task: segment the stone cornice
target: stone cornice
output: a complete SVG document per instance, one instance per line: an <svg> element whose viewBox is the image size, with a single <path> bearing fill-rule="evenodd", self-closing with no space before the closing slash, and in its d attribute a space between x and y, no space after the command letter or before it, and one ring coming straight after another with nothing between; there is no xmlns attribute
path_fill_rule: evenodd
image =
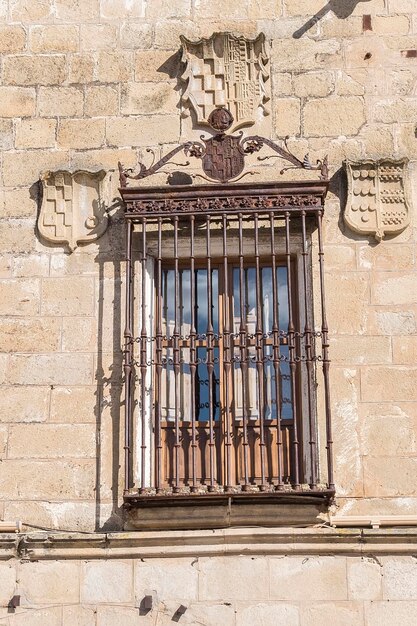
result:
<svg viewBox="0 0 417 626"><path fill-rule="evenodd" d="M340 529L314 527L310 528L234 528L200 531L176 531L93 533L43 532L0 535L0 560L16 558L31 561L49 559L143 558L195 556L256 555L300 555L417 555L417 528L363 529L356 528Z"/></svg>

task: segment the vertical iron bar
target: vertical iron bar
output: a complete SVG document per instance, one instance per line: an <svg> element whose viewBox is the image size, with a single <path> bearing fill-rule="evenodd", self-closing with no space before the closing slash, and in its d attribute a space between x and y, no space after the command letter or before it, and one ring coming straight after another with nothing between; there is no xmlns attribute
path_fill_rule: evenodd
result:
<svg viewBox="0 0 417 626"><path fill-rule="evenodd" d="M277 276L277 270L275 246L275 228L274 213L270 212L270 224L271 230L270 234L271 248L272 280L273 312L272 332L273 342L273 363L275 382L275 389L277 420L277 445L278 477L277 490L281 490L284 488L282 471L283 467L282 429L281 424L281 396L280 373L280 345L279 322L279 306Z"/></svg>
<svg viewBox="0 0 417 626"><path fill-rule="evenodd" d="M146 434L146 384L147 362L147 339L146 316L146 228L147 222L145 217L141 218L142 234L142 246L141 269L142 276L141 287L141 326L140 349L141 396L141 447L141 455L140 459L141 471L141 475L140 494L145 491L146 450L146 444L145 440Z"/></svg>
<svg viewBox="0 0 417 626"><path fill-rule="evenodd" d="M125 440L124 444L125 456L125 463L124 490L126 494L129 491L131 483L131 428L132 416L131 412L132 406L132 372L133 364L132 309L132 240L133 224L129 219L127 222L126 245L126 291L125 314L124 347L124 364L125 386Z"/></svg>
<svg viewBox="0 0 417 626"><path fill-rule="evenodd" d="M320 285L321 287L321 304L322 326L321 330L322 338L322 362L324 382L325 398L326 429L327 445L327 454L328 488L335 489L333 473L333 446L332 433L330 395L329 366L330 364L328 350L329 346L327 321L325 301L324 268L324 258L322 232L322 224L323 212L322 210L317 213L319 256Z"/></svg>
<svg viewBox="0 0 417 626"><path fill-rule="evenodd" d="M223 315L223 365L225 398L225 448L225 490L230 491L232 487L231 482L231 445L232 447L231 434L232 422L230 410L230 391L229 387L231 378L231 362L230 329L229 296L228 273L227 242L227 215L223 213Z"/></svg>
<svg viewBox="0 0 417 626"><path fill-rule="evenodd" d="M213 385L214 365L214 349L213 345L214 335L213 327L212 276L211 253L211 235L210 231L211 223L211 218L207 215L206 222L206 242L207 264L207 359L208 384L209 396L209 460L210 482L208 488L209 492L214 490L215 447L214 432L214 423L215 409L213 399L213 395L214 389Z"/></svg>
<svg viewBox="0 0 417 626"><path fill-rule="evenodd" d="M307 373L307 387L309 422L309 438L311 471L311 477L310 486L313 490L317 485L316 471L316 446L315 423L313 412L313 405L311 396L312 392L313 376L312 332L308 299L309 296L307 287L308 283L307 274L308 270L307 259L308 253L307 249L306 226L306 214L304 210L301 211L302 231L302 247L303 269L304 303L305 326L304 327L304 343L306 359Z"/></svg>
<svg viewBox="0 0 417 626"><path fill-rule="evenodd" d="M295 490L300 490L299 473L299 451L298 428L298 415L296 389L295 332L293 315L292 294L292 277L290 239L290 213L286 210L285 215L286 245L287 284L288 292L288 336L289 358L291 385L291 397L293 412L293 443L294 457L293 464L294 470L293 485Z"/></svg>
<svg viewBox="0 0 417 626"><path fill-rule="evenodd" d="M191 314L190 337L190 368L191 406L191 417L192 439L191 447L192 463L192 478L191 491L196 493L197 489L196 456L197 441L196 424L196 376L197 362L196 339L196 322L195 309L196 305L195 292L195 225L195 218L193 214L190 217L190 298Z"/></svg>
<svg viewBox="0 0 417 626"><path fill-rule="evenodd" d="M181 445L180 440L179 411L180 412L180 352L179 341L180 337L179 324L179 318L178 316L180 303L179 284L179 268L178 245L178 216L174 216L173 220L174 224L174 331L172 336L173 340L173 354L174 376L175 398L174 404L175 422L174 466L174 483L173 490L177 493L180 489L180 449Z"/></svg>
<svg viewBox="0 0 417 626"><path fill-rule="evenodd" d="M249 488L248 465L248 439L247 422L248 418L247 411L247 389L248 367L247 340L246 317L246 303L244 297L244 264L243 243L242 214L239 213L239 288L240 297L239 299L240 311L240 323L239 336L240 358L242 385L243 439L243 452L244 482L243 489L245 492Z"/></svg>
<svg viewBox="0 0 417 626"><path fill-rule="evenodd" d="M256 317L255 344L258 394L259 420L259 441L260 453L261 479L260 490L264 492L266 488L265 473L265 435L264 412L264 352L263 329L263 322L262 315L263 307L261 301L261 279L259 249L259 229L258 213L254 214L254 227L255 233L254 237L255 259L255 280L256 302Z"/></svg>
<svg viewBox="0 0 417 626"><path fill-rule="evenodd" d="M157 265L156 288L157 298L156 321L156 390L157 388L156 398L157 402L156 407L156 423L155 427L156 441L155 440L156 490L159 494L162 489L162 434L161 423L162 417L161 413L162 391L162 354L163 350L162 345L162 304L163 300L162 293L162 218L158 217L158 232Z"/></svg>

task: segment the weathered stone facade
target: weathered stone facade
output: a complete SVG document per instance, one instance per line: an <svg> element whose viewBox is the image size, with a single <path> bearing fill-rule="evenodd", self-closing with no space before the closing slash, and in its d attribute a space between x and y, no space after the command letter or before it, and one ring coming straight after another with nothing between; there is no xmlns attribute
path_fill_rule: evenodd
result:
<svg viewBox="0 0 417 626"><path fill-rule="evenodd" d="M225 31L253 38L263 31L269 46L271 113L261 130L277 141L289 135L288 145L297 157L329 158L331 184L326 203L324 239L328 319L331 335L331 389L335 455L336 500L332 511L335 516L417 516L417 282L416 257L417 163L417 8L415 0L239 0L2 0L0 7L0 119L1 177L0 202L0 519L23 521L23 539L38 526L54 533L38 552L20 552L11 539L1 554L0 616L5 624L94 625L170 623L181 603L189 608L178 621L193 624L387 624L416 624L417 612L416 533L410 530L395 552L393 535L381 531L377 543L362 548L362 531L348 531L350 546L343 553L343 533L326 529L339 543L302 539L292 557L295 539L288 533L281 553L270 554L256 537L245 536L235 553L221 530L214 533L217 543L210 549L190 531L183 539L192 552L162 548L157 539L149 539L154 549L130 551L131 535L120 535L121 545L94 535L108 545L93 553L90 543L53 550L59 532L115 533L122 529L123 398L121 357L124 268L124 228L116 173L118 160L128 168L148 159L147 146L162 156L179 143L199 136L179 114L180 34L192 40ZM40 201L40 173L60 171L107 171L111 187L108 228L100 238L73 250L41 238L36 226ZM396 160L408 158L410 226L380 242L350 230L343 219L347 191L342 162ZM279 168L268 160L260 166L258 180L273 180ZM145 614L138 607L147 593L156 594L152 610ZM21 595L21 606L10 614L6 606L14 594ZM164 545L170 545L170 533L164 533Z"/></svg>

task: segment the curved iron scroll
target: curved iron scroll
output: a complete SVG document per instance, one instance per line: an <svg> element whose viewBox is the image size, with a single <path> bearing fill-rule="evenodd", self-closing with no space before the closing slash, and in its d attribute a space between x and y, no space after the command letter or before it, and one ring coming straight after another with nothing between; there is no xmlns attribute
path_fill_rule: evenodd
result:
<svg viewBox="0 0 417 626"><path fill-rule="evenodd" d="M202 163L202 168L207 177L212 181L233 182L243 169L243 162L244 156L258 152L266 145L276 153L278 157L292 164L280 171L281 175L288 169L296 168L319 171L321 180L328 180L328 162L327 155L322 161L318 159L316 167L312 165L307 153L302 161L291 153L287 145L287 137L284 141L285 148L267 138L256 135L246 137L242 139L241 133L237 135L228 135L224 133L219 133L210 138L200 137L202 141L190 141L179 145L158 161L147 168L143 163L139 163L139 172L134 174L132 168L124 169L122 163L118 162L120 187L125 188L129 180L140 180L156 173L177 154L182 151L185 155L201 159ZM258 157L258 160L264 160L271 157ZM190 164L188 160L183 166L187 166Z"/></svg>

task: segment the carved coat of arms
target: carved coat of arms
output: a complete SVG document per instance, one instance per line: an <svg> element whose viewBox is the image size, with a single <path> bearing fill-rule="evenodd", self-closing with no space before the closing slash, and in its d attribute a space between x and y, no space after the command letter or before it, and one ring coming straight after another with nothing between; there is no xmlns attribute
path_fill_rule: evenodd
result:
<svg viewBox="0 0 417 626"><path fill-rule="evenodd" d="M407 160L403 159L398 161L386 159L378 161L345 162L348 184L348 196L344 216L345 221L353 231L363 234L373 234L377 241L381 241L385 235L396 234L404 230L409 223L409 206L407 198Z"/></svg>
<svg viewBox="0 0 417 626"><path fill-rule="evenodd" d="M182 50L182 61L186 64L182 79L187 83L182 99L183 103L194 110L198 124L207 125L210 113L217 107L223 106L230 110L235 121L235 129L245 126L253 125L256 121L258 109L262 108L265 115L270 114L265 105L269 99L265 84L269 77L266 67L268 60L265 49L265 38L262 33L254 40L235 36L230 33L214 33L210 38L192 42L181 36Z"/></svg>
<svg viewBox="0 0 417 626"><path fill-rule="evenodd" d="M46 172L41 175L43 190L42 202L38 222L38 229L43 238L50 242L67 244L72 252L79 243L84 243L98 239L105 232L108 222L104 198L105 194L104 183L106 176L106 172L102 170L95 173L80 171L72 173L66 171Z"/></svg>

